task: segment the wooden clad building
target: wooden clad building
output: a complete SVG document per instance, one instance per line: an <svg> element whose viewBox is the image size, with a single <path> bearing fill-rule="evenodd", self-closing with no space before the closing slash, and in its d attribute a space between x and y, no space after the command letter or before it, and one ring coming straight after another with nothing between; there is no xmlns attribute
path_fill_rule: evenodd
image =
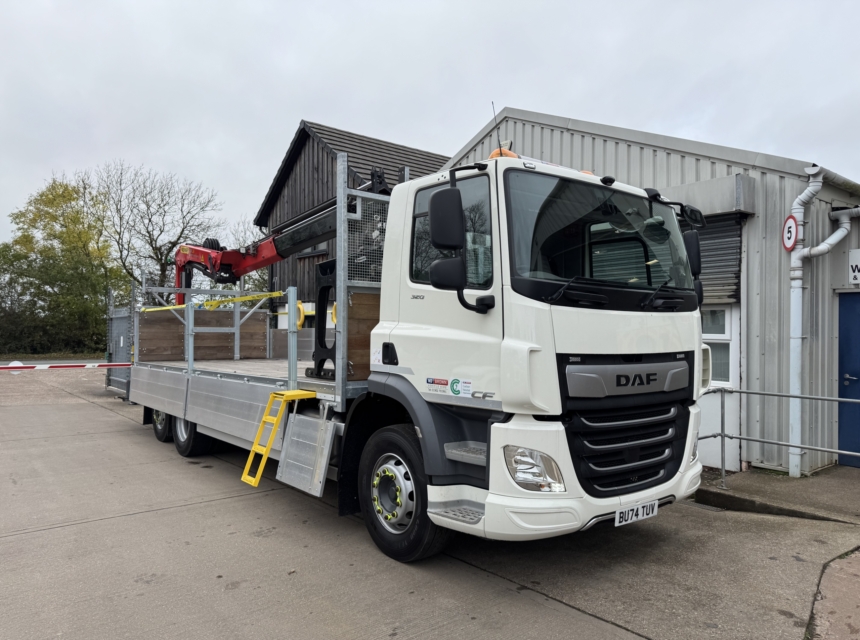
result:
<svg viewBox="0 0 860 640"><path fill-rule="evenodd" d="M437 172L448 161L448 157L352 133L303 120L300 125L254 220L255 225L273 232L293 221L309 216L335 204L336 158L338 153L348 153L349 188L358 188L370 181L372 169L383 170L386 183L391 187L397 184L401 167L408 167L411 179ZM270 268L270 290L282 290L291 285L298 286L298 299L310 302L315 301L314 268L317 263L336 257L335 240L330 240L292 256Z"/></svg>

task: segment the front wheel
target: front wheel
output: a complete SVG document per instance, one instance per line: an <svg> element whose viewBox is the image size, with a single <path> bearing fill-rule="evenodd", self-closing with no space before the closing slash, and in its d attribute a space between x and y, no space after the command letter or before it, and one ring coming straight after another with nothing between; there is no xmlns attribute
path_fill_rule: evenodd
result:
<svg viewBox="0 0 860 640"><path fill-rule="evenodd" d="M154 435L161 442L168 442L172 440L172 416L160 410L153 410L152 415L152 420Z"/></svg>
<svg viewBox="0 0 860 640"><path fill-rule="evenodd" d="M186 457L192 457L207 454L212 446L212 438L198 432L196 423L177 417L173 417L173 436L176 449L181 456Z"/></svg>
<svg viewBox="0 0 860 640"><path fill-rule="evenodd" d="M363 450L359 467L359 499L364 520L371 537L383 553L400 562L412 562L441 552L454 532L434 525L427 513L427 481L419 442L412 425L398 425L381 429L373 434Z"/></svg>

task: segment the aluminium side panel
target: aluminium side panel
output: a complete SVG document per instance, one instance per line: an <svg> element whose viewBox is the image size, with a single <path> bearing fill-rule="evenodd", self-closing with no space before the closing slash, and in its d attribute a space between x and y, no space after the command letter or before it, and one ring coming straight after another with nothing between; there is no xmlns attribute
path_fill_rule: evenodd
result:
<svg viewBox="0 0 860 640"><path fill-rule="evenodd" d="M191 376L188 383L188 398L186 414L187 419L228 435L231 441L242 440L249 449L253 442L261 421L271 393L277 389L271 386L205 376ZM277 438L272 451L280 451L280 444ZM262 440L267 441L268 431Z"/></svg>
<svg viewBox="0 0 860 640"><path fill-rule="evenodd" d="M131 402L165 412L170 415L181 417L185 417L185 404L188 378L181 372L146 367L134 366L131 369L131 380L129 398Z"/></svg>

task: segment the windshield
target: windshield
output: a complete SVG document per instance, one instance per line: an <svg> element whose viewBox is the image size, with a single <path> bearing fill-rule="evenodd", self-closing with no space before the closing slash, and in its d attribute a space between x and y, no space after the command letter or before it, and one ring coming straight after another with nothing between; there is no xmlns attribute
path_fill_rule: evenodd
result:
<svg viewBox="0 0 860 640"><path fill-rule="evenodd" d="M584 182L524 171L509 171L505 173L511 230L512 256L516 276L562 282L575 278L599 280L605 283L633 288L653 289L661 285L671 288L693 289L693 282L675 212L671 207L639 196Z"/></svg>

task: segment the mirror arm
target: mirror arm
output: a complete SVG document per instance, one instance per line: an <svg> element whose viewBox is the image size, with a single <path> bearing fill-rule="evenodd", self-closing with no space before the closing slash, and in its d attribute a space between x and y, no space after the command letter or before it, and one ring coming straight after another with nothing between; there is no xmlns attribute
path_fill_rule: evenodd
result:
<svg viewBox="0 0 860 640"><path fill-rule="evenodd" d="M475 164L456 167L452 167L449 171L449 177L450 187L452 188L456 187L456 172L459 171L476 169L482 171L486 170L488 164L484 163L473 163Z"/></svg>
<svg viewBox="0 0 860 640"><path fill-rule="evenodd" d="M473 311L480 314L485 314L495 306L495 301L494 296L490 295L486 296L481 296L476 299L477 304L473 305L466 300L462 289L458 289L457 294L458 300L465 309Z"/></svg>

